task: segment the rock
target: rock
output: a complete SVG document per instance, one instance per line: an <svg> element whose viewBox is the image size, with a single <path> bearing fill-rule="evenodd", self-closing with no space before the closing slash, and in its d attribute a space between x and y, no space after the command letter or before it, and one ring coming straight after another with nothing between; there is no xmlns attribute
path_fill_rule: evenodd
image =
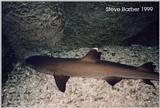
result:
<svg viewBox="0 0 160 108"><path fill-rule="evenodd" d="M133 3L129 3L119 2L115 3L111 2L98 2L87 3L81 2L77 2L73 3L65 3L64 6L65 21L64 36L62 39L62 43L66 46L77 48L78 47L102 47L105 45L129 45L133 43L140 43L146 45L150 44L153 45L157 45L158 40L157 40L159 36L158 35L159 32L158 27L158 23L157 21L159 20L158 16L158 3L148 3L144 2L138 3L137 2ZM119 8L124 7L136 7L140 8L143 6L150 6L154 7L154 11L152 12L106 12L106 7L115 7ZM151 31L148 29L152 29L153 32L149 32ZM153 40L152 36L154 36ZM144 40L145 42L142 41Z"/></svg>
<svg viewBox="0 0 160 108"><path fill-rule="evenodd" d="M5 85L4 84L8 78L8 74L13 70L14 66L14 65L16 62L17 61L16 58L14 51L10 45L7 38L6 37L2 37L2 41L3 39L2 43L3 47L2 48L2 82L3 84L1 85Z"/></svg>
<svg viewBox="0 0 160 108"><path fill-rule="evenodd" d="M119 2L115 3L111 2L74 2L70 3L62 2L2 2L2 17L3 25L2 23L3 34L6 35L14 51L18 58L23 59L25 55L31 52L37 52L39 53L43 50L47 50L56 49L59 47L67 49L83 47L102 47L106 45L125 45L136 44L153 45L157 45L158 33L159 33L158 26L158 3L155 2L151 3L146 2L140 3L129 3ZM151 6L154 8L154 12L107 12L105 7L115 7L119 8L124 7L133 7L140 8L143 6ZM149 33L150 29L154 32ZM154 36L154 39L151 37Z"/></svg>
<svg viewBox="0 0 160 108"><path fill-rule="evenodd" d="M7 37L16 55L19 59L23 59L25 55L30 52L39 52L40 50L47 49L52 49L55 44L55 43L59 41L63 34L63 30L62 11L60 7L61 7L61 3L40 2L39 2L3 2L2 6L3 14L3 19L2 17L3 23L3 33L6 37L7 34Z"/></svg>

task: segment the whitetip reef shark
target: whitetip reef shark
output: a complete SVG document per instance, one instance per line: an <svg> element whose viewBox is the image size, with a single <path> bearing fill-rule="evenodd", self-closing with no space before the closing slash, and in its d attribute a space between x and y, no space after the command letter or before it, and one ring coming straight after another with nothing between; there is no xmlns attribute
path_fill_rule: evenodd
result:
<svg viewBox="0 0 160 108"><path fill-rule="evenodd" d="M43 73L49 74L54 76L56 84L58 88L61 92L65 92L67 80L71 77L83 77L100 78L107 81L110 85L114 86L117 83L123 79L142 79L144 83L151 85L155 88L155 87L151 81L149 80L155 80L159 81L159 73L154 71L155 65L151 62L146 63L138 67L132 66L127 65L113 62L102 60L100 60L101 56L102 53L97 51L99 50L96 48L94 48L88 52L84 57L80 58L57 58L46 56L33 56L26 59L25 62L28 65L32 67L36 70Z"/></svg>

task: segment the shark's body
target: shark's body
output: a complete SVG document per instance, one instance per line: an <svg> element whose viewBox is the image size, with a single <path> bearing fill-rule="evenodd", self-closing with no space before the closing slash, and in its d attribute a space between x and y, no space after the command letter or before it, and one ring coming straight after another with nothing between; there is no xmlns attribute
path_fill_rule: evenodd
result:
<svg viewBox="0 0 160 108"><path fill-rule="evenodd" d="M90 50L87 55L82 58L78 59L74 58L56 58L45 56L33 56L27 59L26 62L26 63L30 65L34 68L39 71L47 74L54 75L56 83L60 91L61 90L63 93L65 90L66 82L68 81L69 77L87 77L100 78L106 80L109 84L113 85L120 81L123 78L131 79L129 78L136 79L144 79L142 80L146 83L155 86L149 81L152 80L159 80L159 74L156 72L154 72L154 65L150 62L143 65L139 67L136 67L122 64L106 61L100 60L101 53L94 49Z"/></svg>

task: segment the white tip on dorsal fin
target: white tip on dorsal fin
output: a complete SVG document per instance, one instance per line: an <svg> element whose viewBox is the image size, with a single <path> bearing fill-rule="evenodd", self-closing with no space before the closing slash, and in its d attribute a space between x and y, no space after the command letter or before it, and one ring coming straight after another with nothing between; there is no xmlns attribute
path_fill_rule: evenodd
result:
<svg viewBox="0 0 160 108"><path fill-rule="evenodd" d="M97 50L98 52L98 48L94 47L96 48L91 48Z"/></svg>
<svg viewBox="0 0 160 108"><path fill-rule="evenodd" d="M84 61L96 61L100 60L101 54L101 52L98 52L98 48L92 48L84 57L83 56L81 60Z"/></svg>

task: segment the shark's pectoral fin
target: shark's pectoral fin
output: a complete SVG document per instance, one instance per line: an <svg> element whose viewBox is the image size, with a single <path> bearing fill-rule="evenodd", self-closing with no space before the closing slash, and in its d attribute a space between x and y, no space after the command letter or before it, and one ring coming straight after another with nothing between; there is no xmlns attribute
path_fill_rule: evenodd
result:
<svg viewBox="0 0 160 108"><path fill-rule="evenodd" d="M122 78L114 77L108 77L103 79L106 80L109 84L113 86L117 83L122 80Z"/></svg>
<svg viewBox="0 0 160 108"><path fill-rule="evenodd" d="M144 83L152 86L156 89L155 85L149 80L148 79L144 79L143 81Z"/></svg>
<svg viewBox="0 0 160 108"><path fill-rule="evenodd" d="M70 77L68 76L58 75L54 75L55 81L58 88L61 92L65 92L66 86L66 84L68 80Z"/></svg>

